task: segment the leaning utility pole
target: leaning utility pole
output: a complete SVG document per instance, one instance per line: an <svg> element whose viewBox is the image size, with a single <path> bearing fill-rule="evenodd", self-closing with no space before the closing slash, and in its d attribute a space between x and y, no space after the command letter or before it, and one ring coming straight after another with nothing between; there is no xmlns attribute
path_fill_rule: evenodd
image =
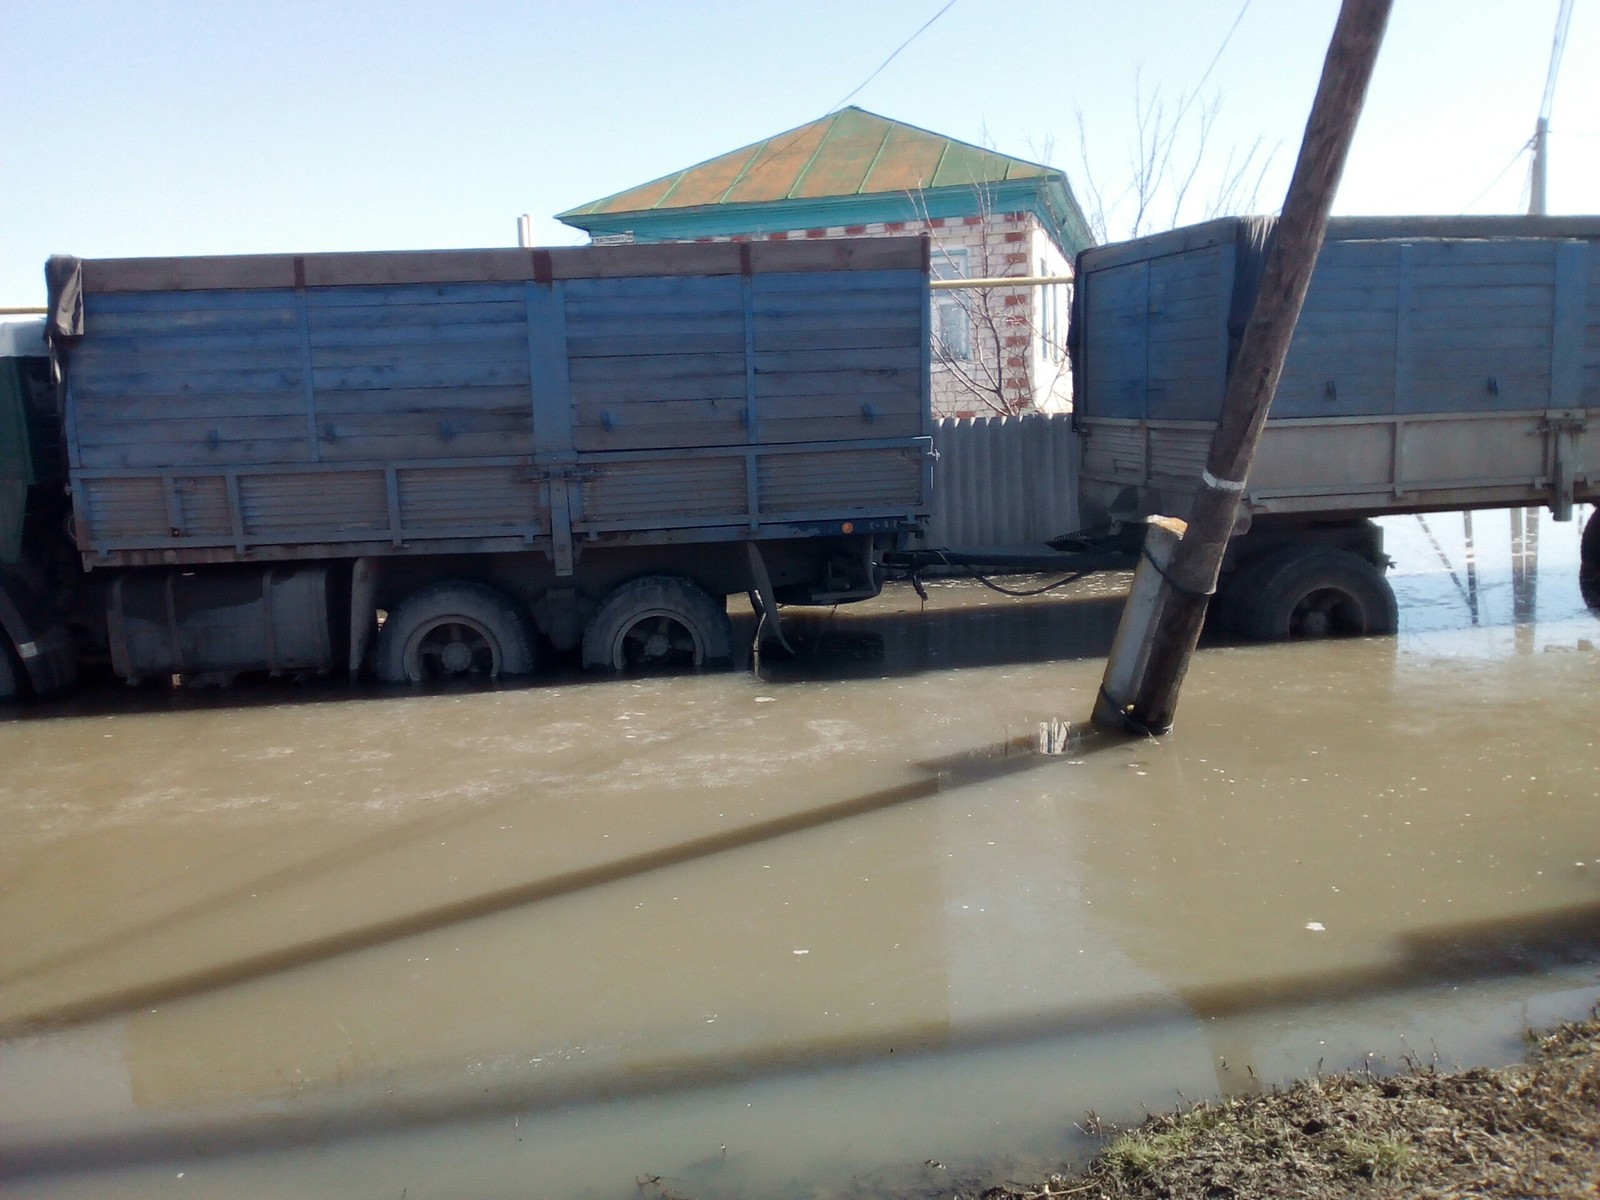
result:
<svg viewBox="0 0 1600 1200"><path fill-rule="evenodd" d="M1547 216L1548 135L1549 120L1566 39L1572 15L1573 0L1561 0L1558 10L1546 80L1532 144L1532 157L1530 187L1530 215Z"/></svg>
<svg viewBox="0 0 1600 1200"><path fill-rule="evenodd" d="M1542 116L1537 119L1535 133L1532 144L1532 158L1529 214L1537 216L1547 215L1547 162L1548 120Z"/></svg>
<svg viewBox="0 0 1600 1200"><path fill-rule="evenodd" d="M1201 630L1209 596L1214 589L1248 474L1325 233L1329 212L1375 63L1392 0L1343 0L1294 172L1265 263L1259 291L1227 385L1221 416L1188 521L1177 538L1147 549L1133 587L1149 600L1124 608L1123 623L1144 624L1143 630L1120 627L1093 718L1102 727L1160 734L1170 730L1180 687Z"/></svg>

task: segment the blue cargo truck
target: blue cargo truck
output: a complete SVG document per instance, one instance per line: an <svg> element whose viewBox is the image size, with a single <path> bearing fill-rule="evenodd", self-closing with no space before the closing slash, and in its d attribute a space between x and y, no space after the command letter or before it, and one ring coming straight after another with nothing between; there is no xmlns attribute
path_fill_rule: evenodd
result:
<svg viewBox="0 0 1600 1200"><path fill-rule="evenodd" d="M1241 505L1213 614L1234 634L1260 639L1394 631L1396 615L1375 515L1545 504L1565 520L1576 502L1600 499L1600 219L1592 217L1340 218L1330 223ZM1079 502L1086 522L1125 521L1157 513L1183 517L1201 477L1235 353L1253 304L1273 220L1230 218L1083 252L1078 259L1072 337L1076 427L1083 436ZM1600 563L1600 527L1591 518L1584 554Z"/></svg>
<svg viewBox="0 0 1600 1200"><path fill-rule="evenodd" d="M531 674L550 652L608 671L713 664L732 655L727 597L749 593L775 621L778 604L830 604L872 597L880 589L879 556L926 521L931 481L927 239L893 239L119 260L51 259L45 328L12 327L0 356L0 694L51 691L70 682L80 659L104 659L122 679L227 680L242 672L369 672L386 681Z"/></svg>

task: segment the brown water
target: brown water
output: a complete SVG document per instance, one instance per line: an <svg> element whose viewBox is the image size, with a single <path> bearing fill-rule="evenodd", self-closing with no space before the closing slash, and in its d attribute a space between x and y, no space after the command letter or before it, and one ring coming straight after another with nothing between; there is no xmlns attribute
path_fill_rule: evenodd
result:
<svg viewBox="0 0 1600 1200"><path fill-rule="evenodd" d="M1028 751L1041 720L1088 716L1125 580L1106 576L1039 600L1008 600L968 582L933 585L926 609L909 590L805 623L801 661L717 676L420 695L266 686L219 693L98 694L0 725L0 1185L7 1196L630 1197L668 1190L708 1198L826 1193L860 1179L931 1187L1049 1166L1082 1149L1071 1124L1091 1108L1110 1118L1372 1057L1485 1063L1516 1057L1521 1028L1581 1012L1600 995L1599 621L1578 593L1578 524L1519 523L1499 512L1388 521L1404 629L1391 640L1203 650L1190 670L1174 735L1149 743L1088 736L1064 758Z"/></svg>

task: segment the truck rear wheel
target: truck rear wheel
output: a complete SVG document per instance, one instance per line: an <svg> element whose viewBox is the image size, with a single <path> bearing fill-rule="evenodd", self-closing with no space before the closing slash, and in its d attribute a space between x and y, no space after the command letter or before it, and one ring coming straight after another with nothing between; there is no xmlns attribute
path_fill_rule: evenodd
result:
<svg viewBox="0 0 1600 1200"><path fill-rule="evenodd" d="M1597 506L1586 521L1580 542L1580 558L1582 566L1594 570L1600 569L1600 506Z"/></svg>
<svg viewBox="0 0 1600 1200"><path fill-rule="evenodd" d="M407 597L385 620L377 647L377 674L384 682L420 682L437 679L490 678L531 674L535 660L527 626L510 599L488 586L470 582L446 582L427 586Z"/></svg>
<svg viewBox="0 0 1600 1200"><path fill-rule="evenodd" d="M1249 572L1249 592L1239 596L1237 630L1243 637L1266 641L1394 634L1399 624L1394 594L1379 568L1354 553L1329 547L1313 546L1282 551Z"/></svg>
<svg viewBox="0 0 1600 1200"><path fill-rule="evenodd" d="M620 586L605 599L583 634L582 659L584 667L621 671L673 670L720 665L732 659L732 629L725 607L689 580L673 576L645 576Z"/></svg>
<svg viewBox="0 0 1600 1200"><path fill-rule="evenodd" d="M9 648L0 644L0 702L17 698L20 692L20 674L12 661ZM0 640L5 636L0 633Z"/></svg>
<svg viewBox="0 0 1600 1200"><path fill-rule="evenodd" d="M1246 631L1248 601L1260 590L1263 568L1270 568L1274 556L1269 553L1252 559L1221 577L1208 606L1207 627L1215 635L1227 639L1244 638L1250 636Z"/></svg>

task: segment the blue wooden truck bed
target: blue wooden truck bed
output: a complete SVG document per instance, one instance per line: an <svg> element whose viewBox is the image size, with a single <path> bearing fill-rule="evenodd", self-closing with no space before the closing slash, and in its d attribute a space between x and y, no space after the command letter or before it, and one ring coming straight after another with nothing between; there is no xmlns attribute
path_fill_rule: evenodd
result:
<svg viewBox="0 0 1600 1200"><path fill-rule="evenodd" d="M1244 497L1250 513L1352 518L1402 511L1549 504L1559 513L1600 494L1600 428L1590 427L1600 392L1600 218L1352 218L1331 222ZM1250 310L1272 221L1231 218L1080 254L1073 334L1077 421L1085 439L1082 484L1086 512L1101 515L1184 514L1202 469L1239 339Z"/></svg>
<svg viewBox="0 0 1600 1200"><path fill-rule="evenodd" d="M654 544L913 530L929 511L928 252L924 238L802 242L120 260L52 260L52 338L59 367L78 545L87 567L541 549L567 575L577 546Z"/></svg>

